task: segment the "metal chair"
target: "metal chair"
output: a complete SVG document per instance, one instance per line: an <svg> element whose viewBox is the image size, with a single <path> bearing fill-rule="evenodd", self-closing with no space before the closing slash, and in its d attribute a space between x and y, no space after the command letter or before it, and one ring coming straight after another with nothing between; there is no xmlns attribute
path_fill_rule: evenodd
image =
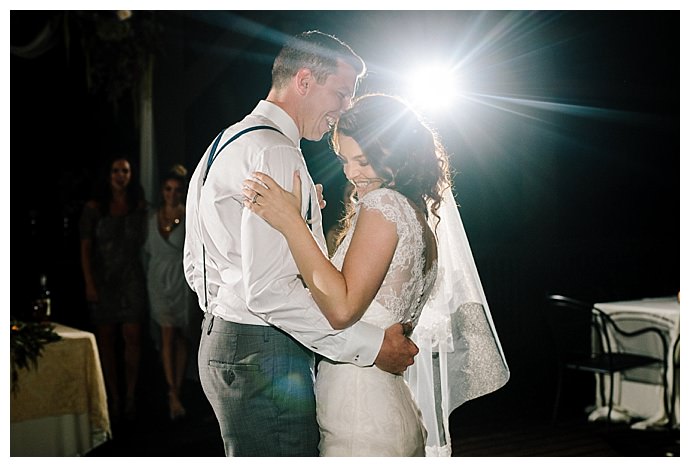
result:
<svg viewBox="0 0 690 467"><path fill-rule="evenodd" d="M565 370L582 371L609 377L609 386L608 397L605 396L604 384L599 385L601 401L608 405L607 423L611 423L611 415L613 407L614 385L614 374L637 368L653 365L660 365L663 373L662 377L664 393L664 408L670 424L672 423L667 390L667 366L668 344L666 334L659 328L648 326L630 331L621 329L608 314L589 303L560 295L548 295L547 300L547 320L552 330L553 344L558 356L558 384L551 422L556 423L561 396ZM643 335L649 335L658 337L662 351L660 357L641 354L626 350L624 340Z"/></svg>

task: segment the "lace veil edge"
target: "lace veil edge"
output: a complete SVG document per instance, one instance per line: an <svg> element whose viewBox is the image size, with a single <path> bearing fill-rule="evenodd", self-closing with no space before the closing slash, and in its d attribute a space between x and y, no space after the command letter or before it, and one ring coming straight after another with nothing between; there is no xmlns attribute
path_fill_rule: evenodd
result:
<svg viewBox="0 0 690 467"><path fill-rule="evenodd" d="M431 295L424 308L412 337L420 350L413 365L406 371L405 376L421 412L428 433L426 448L427 456L451 456L451 444L448 422L450 413L465 402L494 391L505 385L509 378L509 369L491 315L465 231L450 188L445 190L439 213L441 220L437 230L438 258L438 276Z"/></svg>

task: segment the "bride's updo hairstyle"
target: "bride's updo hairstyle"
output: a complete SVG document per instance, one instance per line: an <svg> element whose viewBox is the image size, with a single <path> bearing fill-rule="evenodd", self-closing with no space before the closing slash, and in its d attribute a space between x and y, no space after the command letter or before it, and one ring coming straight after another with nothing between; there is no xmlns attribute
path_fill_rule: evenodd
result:
<svg viewBox="0 0 690 467"><path fill-rule="evenodd" d="M434 131L426 125L417 113L401 99L393 96L381 94L367 94L356 99L351 108L342 114L335 127L331 137L331 144L335 152L339 152L338 136L343 135L353 138L358 144L377 175L383 180L383 186L400 192L418 206L428 218L427 206L435 218L441 202L443 190L450 186L448 156Z"/></svg>

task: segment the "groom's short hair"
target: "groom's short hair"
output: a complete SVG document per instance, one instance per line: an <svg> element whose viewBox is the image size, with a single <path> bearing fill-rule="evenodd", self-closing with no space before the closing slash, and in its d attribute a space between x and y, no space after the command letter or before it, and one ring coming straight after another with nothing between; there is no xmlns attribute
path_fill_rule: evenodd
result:
<svg viewBox="0 0 690 467"><path fill-rule="evenodd" d="M338 59L352 66L359 79L366 73L366 66L363 60L352 50L350 46L334 36L314 30L301 33L289 39L275 58L272 70L272 87L276 89L282 89L301 68L307 68L312 71L318 83L322 84L328 76L337 72Z"/></svg>

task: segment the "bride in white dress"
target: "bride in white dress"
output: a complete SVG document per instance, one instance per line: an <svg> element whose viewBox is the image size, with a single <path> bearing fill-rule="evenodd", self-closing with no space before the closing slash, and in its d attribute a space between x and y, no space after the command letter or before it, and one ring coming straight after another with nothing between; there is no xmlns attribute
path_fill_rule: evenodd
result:
<svg viewBox="0 0 690 467"><path fill-rule="evenodd" d="M317 304L334 329L342 329L361 319L384 329L397 322L406 324L410 332L418 323L435 284L439 268L439 253L435 231L444 221L438 214L445 191L450 192L447 155L435 135L403 101L386 95L366 95L355 101L352 108L342 115L333 132L332 143L347 178L354 185L356 197L344 222L342 239L330 262L322 253L301 215L301 183L296 173L292 192L285 191L264 173L254 173L254 180L246 180L245 206L258 214L284 235L304 281ZM319 363L315 385L318 421L321 437L319 447L321 456L421 456L438 453L427 445L428 430L432 431L434 441L439 438L437 416L442 413L446 419L440 425L449 456L446 410L434 396L438 382L421 383L419 374L415 373L414 383L436 407L424 418L418 404L421 394L413 394L404 376L387 373L374 366L364 367L322 359Z"/></svg>
<svg viewBox="0 0 690 467"><path fill-rule="evenodd" d="M363 367L324 360L319 364L316 382L317 418L321 435L319 447L321 455L336 456L424 456L426 435L420 412L402 375L393 375L375 367ZM398 240L392 260L378 292L361 319L384 329L397 322L415 324L436 278L436 246L434 237L421 212L415 208L406 197L393 189L378 188L359 196L352 226L332 258L333 265L341 271L356 231L358 217L368 214L380 216L395 227ZM341 145L342 154L348 153Z"/></svg>

